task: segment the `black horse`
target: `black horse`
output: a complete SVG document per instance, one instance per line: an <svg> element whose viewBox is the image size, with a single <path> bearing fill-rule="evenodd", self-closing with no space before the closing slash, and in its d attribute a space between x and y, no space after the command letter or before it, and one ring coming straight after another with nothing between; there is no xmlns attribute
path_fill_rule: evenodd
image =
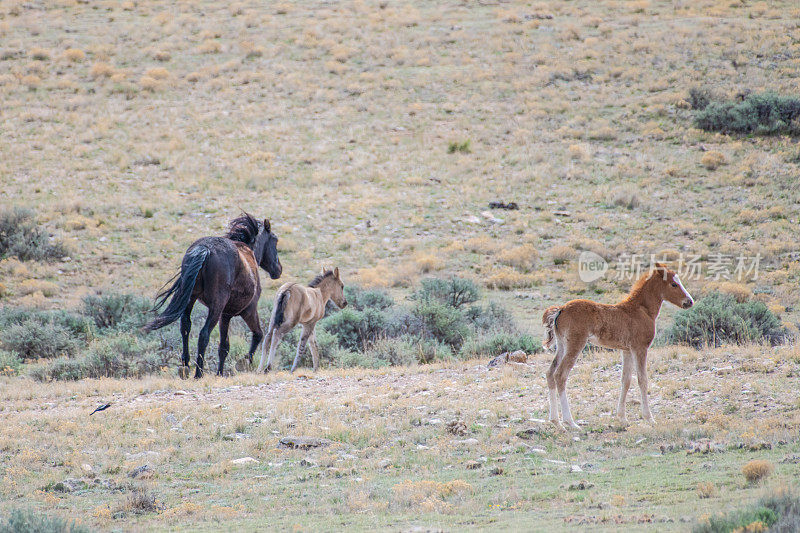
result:
<svg viewBox="0 0 800 533"><path fill-rule="evenodd" d="M144 329L148 332L165 326L181 318L181 332L183 344L182 363L187 375L190 361L188 343L193 305L197 299L209 308L208 316L199 334L197 364L195 378L203 377L204 357L211 331L220 322L219 364L217 374L221 376L229 349L228 329L231 318L241 315L253 334L248 356L251 365L254 351L264 336L257 310L261 289L258 266L266 270L272 279L279 279L282 269L277 252L277 237L271 232L270 222L265 219L262 225L249 214L245 213L230 222L228 233L223 237L204 237L194 242L188 249L183 258L180 271L168 282L157 296L156 310L160 309L168 298L173 297L166 309ZM174 280L172 287L165 288Z"/></svg>

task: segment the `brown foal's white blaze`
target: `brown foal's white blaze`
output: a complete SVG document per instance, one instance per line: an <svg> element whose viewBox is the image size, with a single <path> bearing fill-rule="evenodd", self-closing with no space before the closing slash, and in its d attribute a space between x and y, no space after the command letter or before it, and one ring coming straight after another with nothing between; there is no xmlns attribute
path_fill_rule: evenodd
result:
<svg viewBox="0 0 800 533"><path fill-rule="evenodd" d="M654 422L650 409L647 394L648 379L646 372L647 351L655 335L655 323L664 300L688 310L695 302L675 272L660 263L656 263L652 271L638 280L624 300L614 305L603 304L584 299L573 300L561 306L551 306L543 313L543 322L546 331L543 344L547 348L555 347L556 355L547 373L549 396L549 417L554 424L561 426L558 415L559 405L564 423L572 428L579 428L572 417L566 392L566 380L580 353L587 342L604 347L621 350L623 355L622 386L616 415L622 422L626 421L625 410L625 399L632 380L634 363L642 396L642 414L645 421Z"/></svg>

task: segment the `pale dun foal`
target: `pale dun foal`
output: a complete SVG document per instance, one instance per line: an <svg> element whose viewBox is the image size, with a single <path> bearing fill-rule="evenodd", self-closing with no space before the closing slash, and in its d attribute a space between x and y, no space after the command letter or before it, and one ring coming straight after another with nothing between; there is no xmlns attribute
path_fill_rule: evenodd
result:
<svg viewBox="0 0 800 533"><path fill-rule="evenodd" d="M305 287L296 283L287 283L281 286L276 295L266 338L262 347L262 353L258 369L258 373L271 370L277 348L283 338L287 334L298 324L302 325L302 331L296 354L291 369L292 373L295 370L308 343L311 349L313 369L317 371L319 364L319 353L314 331L317 322L324 317L327 302L331 300L340 308L344 308L347 304L338 267L332 270L324 270Z"/></svg>
<svg viewBox="0 0 800 533"><path fill-rule="evenodd" d="M622 385L616 416L621 423L626 423L625 400L632 380L633 368L635 363L641 395L642 415L645 422L654 423L647 396L648 382L646 371L647 351L655 337L655 323L664 300L687 310L695 303L675 272L660 263L656 263L654 268L634 284L628 296L616 305L603 304L584 299L572 300L561 306L551 306L544 311L543 320L546 332L543 344L546 349L555 347L556 355L547 373L547 381L549 392L549 417L552 423L562 428L558 415L559 401L564 424L575 429L579 429L571 414L566 392L567 378L577 359L587 342L603 347L622 350L623 359Z"/></svg>

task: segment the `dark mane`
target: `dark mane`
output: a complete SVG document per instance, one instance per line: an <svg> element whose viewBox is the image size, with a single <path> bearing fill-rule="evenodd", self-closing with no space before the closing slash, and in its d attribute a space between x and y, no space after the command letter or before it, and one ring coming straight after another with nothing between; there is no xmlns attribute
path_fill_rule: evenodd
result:
<svg viewBox="0 0 800 533"><path fill-rule="evenodd" d="M333 276L333 271L324 271L316 276L308 285L310 287L316 287L321 284L322 281L327 278Z"/></svg>
<svg viewBox="0 0 800 533"><path fill-rule="evenodd" d="M243 243L251 247L254 245L257 236L259 232L259 224L257 220L248 213L243 212L241 216L231 220L226 237L231 240Z"/></svg>

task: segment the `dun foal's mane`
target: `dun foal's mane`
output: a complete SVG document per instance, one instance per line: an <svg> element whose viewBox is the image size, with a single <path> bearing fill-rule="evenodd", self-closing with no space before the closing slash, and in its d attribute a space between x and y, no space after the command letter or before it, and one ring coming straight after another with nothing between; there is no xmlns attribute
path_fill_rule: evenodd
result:
<svg viewBox="0 0 800 533"><path fill-rule="evenodd" d="M240 216L231 220L226 237L231 240L243 243L251 247L255 244L256 238L259 232L259 222L252 216L244 211Z"/></svg>
<svg viewBox="0 0 800 533"><path fill-rule="evenodd" d="M333 276L333 271L324 271L318 275L307 285L313 288L319 286L323 280L329 277Z"/></svg>

